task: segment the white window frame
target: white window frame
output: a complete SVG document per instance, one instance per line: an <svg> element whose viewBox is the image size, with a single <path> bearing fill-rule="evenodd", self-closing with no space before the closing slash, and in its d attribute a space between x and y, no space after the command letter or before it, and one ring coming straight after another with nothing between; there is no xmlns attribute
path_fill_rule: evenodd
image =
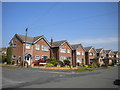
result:
<svg viewBox="0 0 120 90"><path fill-rule="evenodd" d="M64 48L60 48L60 52L62 53L66 53L66 49Z"/></svg>
<svg viewBox="0 0 120 90"><path fill-rule="evenodd" d="M82 55L86 54L84 53L86 52L82 51Z"/></svg>
<svg viewBox="0 0 120 90"><path fill-rule="evenodd" d="M30 49L31 48L31 44L26 44L26 49ZM29 46L28 47L28 45L29 45Z"/></svg>
<svg viewBox="0 0 120 90"><path fill-rule="evenodd" d="M42 51L48 51L49 51L49 50L48 46L42 45ZM44 46L45 47L47 47L47 49L45 50Z"/></svg>
<svg viewBox="0 0 120 90"><path fill-rule="evenodd" d="M90 51L89 56L93 56L93 53L91 52Z"/></svg>
<svg viewBox="0 0 120 90"><path fill-rule="evenodd" d="M40 56L38 55L36 55L35 58L36 59L34 60L39 60L40 59ZM36 58L37 57L39 57L39 58Z"/></svg>
<svg viewBox="0 0 120 90"><path fill-rule="evenodd" d="M67 53L70 53L72 51L69 49L67 49Z"/></svg>
<svg viewBox="0 0 120 90"><path fill-rule="evenodd" d="M80 51L76 51L76 54L79 55L82 53Z"/></svg>
<svg viewBox="0 0 120 90"><path fill-rule="evenodd" d="M16 55L12 55L12 59L16 59ZM14 58L14 56L15 56L15 57Z"/></svg>
<svg viewBox="0 0 120 90"><path fill-rule="evenodd" d="M40 50L40 45L38 44L36 44L36 48L35 46L36 50Z"/></svg>
<svg viewBox="0 0 120 90"><path fill-rule="evenodd" d="M14 42L13 47L17 47L17 44L15 43Z"/></svg>

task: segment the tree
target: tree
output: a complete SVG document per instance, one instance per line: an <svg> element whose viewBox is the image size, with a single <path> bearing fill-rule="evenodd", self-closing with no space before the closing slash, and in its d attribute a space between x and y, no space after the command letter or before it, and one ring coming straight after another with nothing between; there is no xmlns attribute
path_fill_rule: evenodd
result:
<svg viewBox="0 0 120 90"><path fill-rule="evenodd" d="M12 60L12 47L8 47L7 50L7 63L10 64L11 64Z"/></svg>

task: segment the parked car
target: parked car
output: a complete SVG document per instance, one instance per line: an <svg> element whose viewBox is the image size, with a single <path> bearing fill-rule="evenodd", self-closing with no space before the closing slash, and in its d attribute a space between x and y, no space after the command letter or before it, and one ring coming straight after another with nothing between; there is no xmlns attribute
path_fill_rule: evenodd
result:
<svg viewBox="0 0 120 90"><path fill-rule="evenodd" d="M43 65L41 66L45 65L46 61L47 63L47 58L46 60L38 59L40 60L36 60L34 63L34 65Z"/></svg>
<svg viewBox="0 0 120 90"><path fill-rule="evenodd" d="M114 81L114 85L119 85L120 87L120 80L118 79Z"/></svg>

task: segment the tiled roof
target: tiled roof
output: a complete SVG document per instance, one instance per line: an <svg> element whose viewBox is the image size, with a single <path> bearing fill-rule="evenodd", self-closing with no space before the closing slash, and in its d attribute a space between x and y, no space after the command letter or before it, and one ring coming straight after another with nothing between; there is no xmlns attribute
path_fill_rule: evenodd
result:
<svg viewBox="0 0 120 90"><path fill-rule="evenodd" d="M98 48L100 49L96 49L96 50L99 54L103 48Z"/></svg>
<svg viewBox="0 0 120 90"><path fill-rule="evenodd" d="M91 46L89 47L85 47L83 48L87 51L85 52L89 52L89 50L93 47Z"/></svg>
<svg viewBox="0 0 120 90"><path fill-rule="evenodd" d="M63 41L57 41L53 42L52 47L58 47L65 42L67 41L65 40L61 40Z"/></svg>
<svg viewBox="0 0 120 90"><path fill-rule="evenodd" d="M28 37L27 38L26 42L33 43L34 42L41 37L43 36L32 37L26 36ZM25 37L27 37L23 35L16 34L19 39L20 37L20 39L23 43L25 41Z"/></svg>
<svg viewBox="0 0 120 90"><path fill-rule="evenodd" d="M105 50L106 54L110 54L108 53L112 50Z"/></svg>
<svg viewBox="0 0 120 90"><path fill-rule="evenodd" d="M74 44L70 46L74 49L72 50L76 50L79 46L83 46L80 44Z"/></svg>

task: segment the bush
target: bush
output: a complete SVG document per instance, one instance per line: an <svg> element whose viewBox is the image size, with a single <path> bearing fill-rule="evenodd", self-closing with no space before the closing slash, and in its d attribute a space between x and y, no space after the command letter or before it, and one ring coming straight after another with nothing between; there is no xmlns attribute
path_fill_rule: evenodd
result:
<svg viewBox="0 0 120 90"><path fill-rule="evenodd" d="M91 69L83 68L79 68L74 71L87 72L98 70L100 69Z"/></svg>
<svg viewBox="0 0 120 90"><path fill-rule="evenodd" d="M65 60L63 61L65 65L70 65L70 61L69 60Z"/></svg>
<svg viewBox="0 0 120 90"><path fill-rule="evenodd" d="M15 61L12 61L13 66L15 63Z"/></svg>
<svg viewBox="0 0 120 90"><path fill-rule="evenodd" d="M76 65L71 65L74 67L76 67Z"/></svg>
<svg viewBox="0 0 120 90"><path fill-rule="evenodd" d="M90 66L86 65L84 65L85 68L86 66L86 68Z"/></svg>
<svg viewBox="0 0 120 90"><path fill-rule="evenodd" d="M81 64L78 66L82 67L85 65Z"/></svg>
<svg viewBox="0 0 120 90"><path fill-rule="evenodd" d="M2 63L7 62L7 57L6 56L2 56Z"/></svg>
<svg viewBox="0 0 120 90"><path fill-rule="evenodd" d="M12 47L8 47L7 50L7 63L10 64L11 64L12 60Z"/></svg>
<svg viewBox="0 0 120 90"><path fill-rule="evenodd" d="M50 58L46 61L49 63L52 63L50 62L55 61L55 59L54 58Z"/></svg>
<svg viewBox="0 0 120 90"><path fill-rule="evenodd" d="M46 63L46 66L49 67L53 67L55 65L51 63Z"/></svg>
<svg viewBox="0 0 120 90"><path fill-rule="evenodd" d="M97 65L93 65L93 68L98 68L98 66Z"/></svg>

